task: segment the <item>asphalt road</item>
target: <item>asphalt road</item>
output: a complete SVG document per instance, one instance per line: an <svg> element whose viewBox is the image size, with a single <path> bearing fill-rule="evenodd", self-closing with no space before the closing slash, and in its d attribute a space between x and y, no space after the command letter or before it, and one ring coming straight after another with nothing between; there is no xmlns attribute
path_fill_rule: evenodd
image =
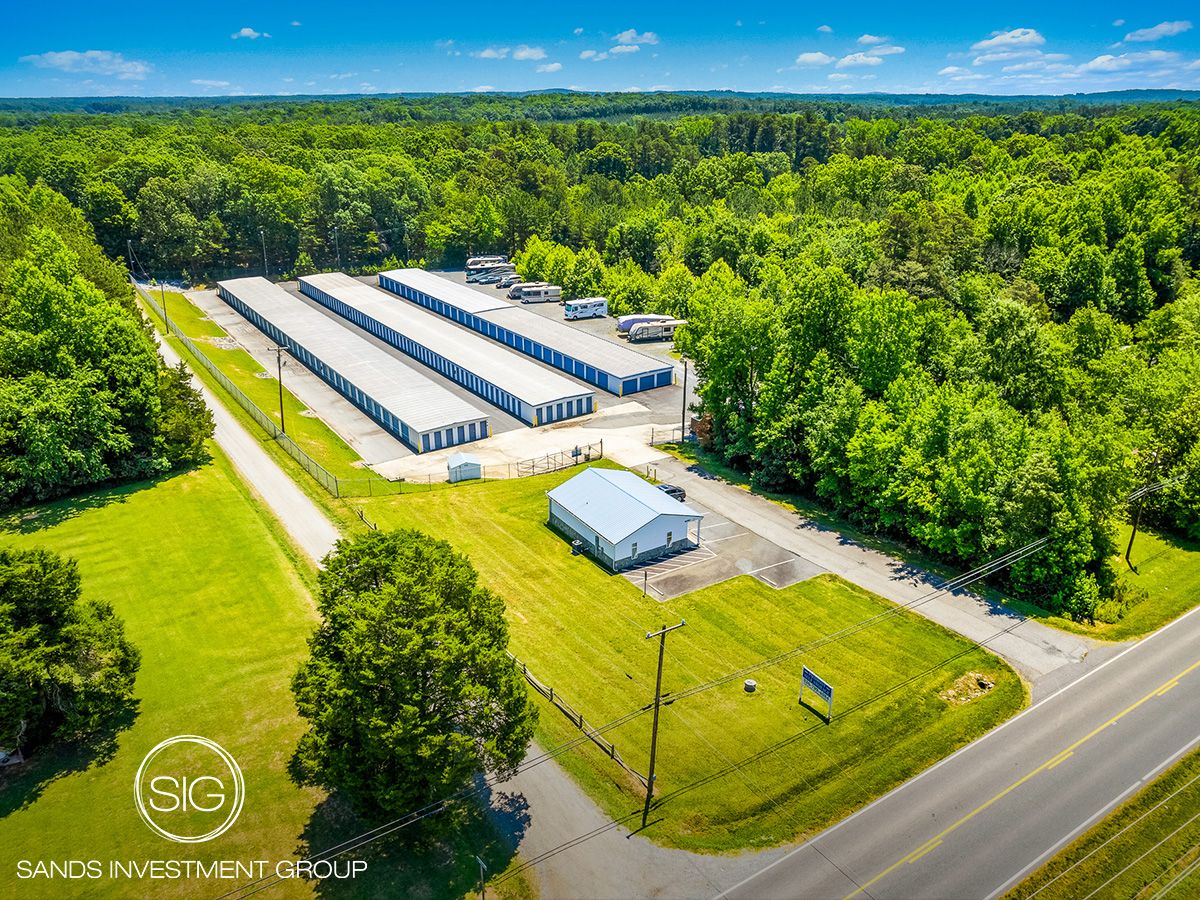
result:
<svg viewBox="0 0 1200 900"><path fill-rule="evenodd" d="M842 900L853 897L877 900L987 900L998 897L1129 795L1144 786L1200 740L1200 616L1194 611L1126 650L941 763L717 896L730 900L784 898L791 900Z"/></svg>

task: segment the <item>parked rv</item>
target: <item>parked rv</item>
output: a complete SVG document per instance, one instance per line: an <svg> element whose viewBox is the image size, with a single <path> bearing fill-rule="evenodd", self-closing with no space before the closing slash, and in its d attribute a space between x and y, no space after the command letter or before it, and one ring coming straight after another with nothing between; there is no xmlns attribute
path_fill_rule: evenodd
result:
<svg viewBox="0 0 1200 900"><path fill-rule="evenodd" d="M539 281L532 282L519 282L512 285L507 295L508 299L517 300L522 298L523 291L533 288L548 287L550 283Z"/></svg>
<svg viewBox="0 0 1200 900"><path fill-rule="evenodd" d="M496 276L497 280L505 274L515 274L515 266L510 263L491 263L469 271L466 280L467 283L476 283L480 282L485 278Z"/></svg>
<svg viewBox="0 0 1200 900"><path fill-rule="evenodd" d="M607 315L608 301L603 297L592 297L567 301L565 305L564 318L568 320L582 319L596 317L603 317Z"/></svg>
<svg viewBox="0 0 1200 900"><path fill-rule="evenodd" d="M486 255L471 257L466 260L465 266L467 269L476 268L489 264L500 263L506 263L508 258L502 255Z"/></svg>
<svg viewBox="0 0 1200 900"><path fill-rule="evenodd" d="M644 322L633 325L628 332L628 339L631 343L640 341L673 339L677 328L687 324L686 320L672 320Z"/></svg>
<svg viewBox="0 0 1200 900"><path fill-rule="evenodd" d="M547 285L543 286L533 287L522 290L520 298L520 303L545 302L559 302L561 299L561 287L556 285Z"/></svg>
<svg viewBox="0 0 1200 900"><path fill-rule="evenodd" d="M646 322L665 321L671 320L672 316L657 314L633 314L618 317L617 324L617 329L619 333L627 333L633 325L635 325Z"/></svg>

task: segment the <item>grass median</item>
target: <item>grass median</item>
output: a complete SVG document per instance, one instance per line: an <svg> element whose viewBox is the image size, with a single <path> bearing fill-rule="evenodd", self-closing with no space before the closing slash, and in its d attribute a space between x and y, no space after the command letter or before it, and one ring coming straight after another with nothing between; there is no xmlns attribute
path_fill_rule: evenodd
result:
<svg viewBox="0 0 1200 900"><path fill-rule="evenodd" d="M470 556L485 583L506 598L514 653L597 727L647 705L653 697L658 645L644 634L685 618L688 626L669 635L663 681L667 697L889 611L896 613L875 625L810 653L751 674L759 687L747 694L740 679L664 706L659 729L657 803L647 834L662 844L709 852L776 845L818 831L926 768L1022 708L1026 694L1018 677L1005 663L939 626L829 574L777 591L746 575L661 604L584 556L571 556L569 543L548 528L545 491L579 472L574 471L369 502L370 517L385 527L415 527L445 539ZM587 745L559 758L611 816L640 825L642 788L599 749ZM604 735L635 770L647 772L651 717L646 713ZM797 701L803 664L835 686L834 716L831 724ZM547 749L578 737L578 730L560 711L543 704L539 738Z"/></svg>

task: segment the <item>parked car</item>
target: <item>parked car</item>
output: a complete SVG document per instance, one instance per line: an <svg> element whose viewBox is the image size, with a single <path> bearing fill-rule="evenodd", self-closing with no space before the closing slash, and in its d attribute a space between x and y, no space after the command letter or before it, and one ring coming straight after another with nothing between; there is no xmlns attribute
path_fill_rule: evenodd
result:
<svg viewBox="0 0 1200 900"><path fill-rule="evenodd" d="M686 493L684 489L674 485L664 483L657 485L657 488L678 501L682 503L686 500Z"/></svg>
<svg viewBox="0 0 1200 900"><path fill-rule="evenodd" d="M497 289L510 288L519 282L519 276L514 273L511 273L501 278L496 284Z"/></svg>

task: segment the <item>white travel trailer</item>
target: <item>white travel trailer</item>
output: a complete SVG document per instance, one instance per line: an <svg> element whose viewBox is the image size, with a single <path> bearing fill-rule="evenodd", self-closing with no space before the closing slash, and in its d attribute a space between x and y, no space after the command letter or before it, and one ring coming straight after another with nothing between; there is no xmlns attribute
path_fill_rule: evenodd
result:
<svg viewBox="0 0 1200 900"><path fill-rule="evenodd" d="M568 320L582 319L596 317L603 317L607 315L608 305L607 299L603 297L593 297L573 300L565 302L564 318Z"/></svg>
<svg viewBox="0 0 1200 900"><path fill-rule="evenodd" d="M530 282L519 282L512 285L507 295L509 299L516 300L521 299L523 291L533 288L548 287L550 283L542 281L534 281Z"/></svg>
<svg viewBox="0 0 1200 900"><path fill-rule="evenodd" d="M535 302L559 302L561 299L561 287L554 285L547 285L545 286L533 287L522 290L520 298L520 302L524 304Z"/></svg>
<svg viewBox="0 0 1200 900"><path fill-rule="evenodd" d="M488 264L499 263L504 263L508 261L506 256L502 255L484 255L471 257L466 260L465 265L467 269L477 268Z"/></svg>
<svg viewBox="0 0 1200 900"><path fill-rule="evenodd" d="M632 314L619 317L617 321L617 330L621 333L627 333L633 325L635 325L646 322L667 321L672 319L670 315L652 314Z"/></svg>
<svg viewBox="0 0 1200 900"><path fill-rule="evenodd" d="M661 321L641 322L630 327L628 334L629 343L651 340L662 340L673 339L677 328L687 324L686 320L669 320Z"/></svg>

